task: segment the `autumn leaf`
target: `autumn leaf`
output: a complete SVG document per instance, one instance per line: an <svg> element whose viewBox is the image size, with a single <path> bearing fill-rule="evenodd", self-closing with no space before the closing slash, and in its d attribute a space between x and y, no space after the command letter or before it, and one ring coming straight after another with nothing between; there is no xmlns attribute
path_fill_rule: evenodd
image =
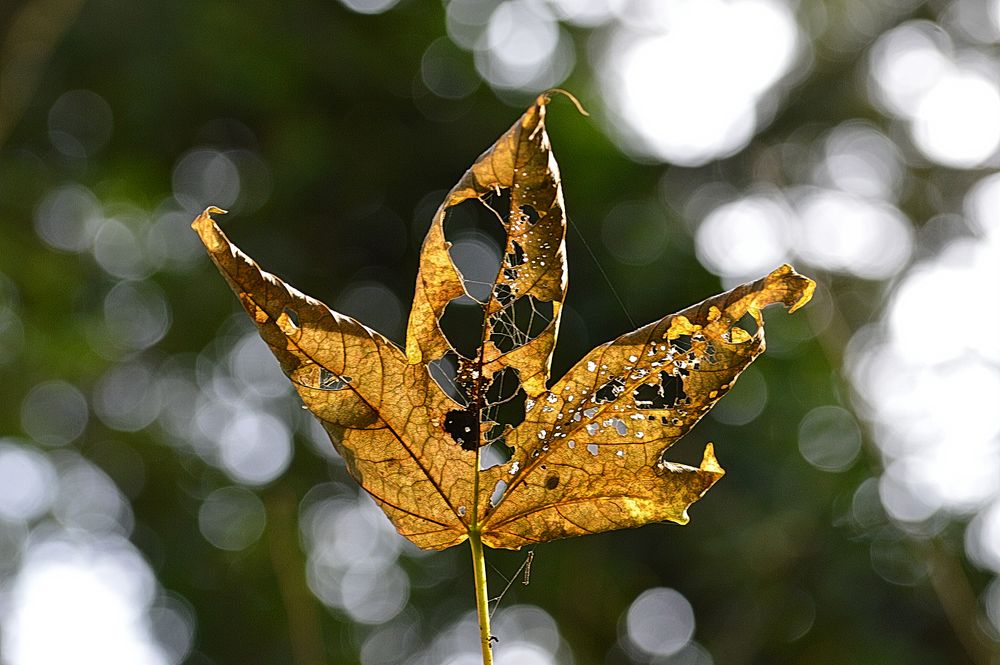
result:
<svg viewBox="0 0 1000 665"><path fill-rule="evenodd" d="M793 311L809 301L815 284L785 264L768 275L642 327L592 350L558 381L550 385L550 365L567 286L564 201L558 169L545 128L548 95L543 95L464 175L435 214L423 246L404 350L358 321L335 312L263 270L229 241L206 210L193 223L210 255L292 381L305 405L319 418L354 478L379 504L401 534L423 549L445 549L476 533L490 547L516 549L528 544L663 521L688 522L687 509L723 475L710 443L698 468L667 461L663 454L721 398L764 347L762 308L780 302ZM507 236L502 261L488 290L474 289L455 265L445 231L450 214L469 201L492 214ZM440 324L451 304L470 301L482 314L476 351L460 355ZM481 470L487 448L506 460Z"/></svg>

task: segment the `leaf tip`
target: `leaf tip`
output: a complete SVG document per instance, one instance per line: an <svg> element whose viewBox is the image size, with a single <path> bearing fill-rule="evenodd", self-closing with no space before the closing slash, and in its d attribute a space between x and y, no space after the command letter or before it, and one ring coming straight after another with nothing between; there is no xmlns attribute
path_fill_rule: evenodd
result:
<svg viewBox="0 0 1000 665"><path fill-rule="evenodd" d="M725 471L719 464L714 452L714 445L711 443L707 443L703 455L703 459L700 466L700 470L717 474L724 475Z"/></svg>
<svg viewBox="0 0 1000 665"><path fill-rule="evenodd" d="M789 313L793 313L809 302L813 295L816 285L815 281L796 272L790 264L783 264L767 276L766 281L773 284L780 284L785 294L783 301L789 309Z"/></svg>
<svg viewBox="0 0 1000 665"><path fill-rule="evenodd" d="M210 252L218 252L225 248L228 244L226 240L212 218L211 214L225 214L228 212L215 206L208 206L192 223L192 227L198 234L203 243Z"/></svg>
<svg viewBox="0 0 1000 665"><path fill-rule="evenodd" d="M804 283L799 299L789 308L789 313L793 313L809 302L813 295L816 285L815 281L807 277L800 276Z"/></svg>

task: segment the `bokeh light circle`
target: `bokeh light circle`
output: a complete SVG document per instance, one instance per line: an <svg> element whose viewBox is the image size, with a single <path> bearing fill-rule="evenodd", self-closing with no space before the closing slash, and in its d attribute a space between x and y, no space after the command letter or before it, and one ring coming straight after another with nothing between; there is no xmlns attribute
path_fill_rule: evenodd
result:
<svg viewBox="0 0 1000 665"><path fill-rule="evenodd" d="M48 510L55 498L58 485L55 468L44 454L32 448L15 444L8 440L0 440L0 519L31 521L41 516Z"/></svg>
<svg viewBox="0 0 1000 665"><path fill-rule="evenodd" d="M217 548L229 551L240 551L255 543L263 533L266 522L266 515L263 503L257 495L243 487L224 487L214 491L204 499L198 513L198 522L201 533L207 541Z"/></svg>
<svg viewBox="0 0 1000 665"><path fill-rule="evenodd" d="M690 641L694 633L695 621L693 610L686 598L676 590L662 587L646 590L634 600L627 611L625 624L627 640L647 656L663 657L673 655L685 647Z"/></svg>
<svg viewBox="0 0 1000 665"><path fill-rule="evenodd" d="M789 259L792 241L793 216L791 210L778 198L764 194L748 196L720 206L711 212L699 226L695 234L696 252L700 262L714 274L735 279L757 278Z"/></svg>
<svg viewBox="0 0 1000 665"><path fill-rule="evenodd" d="M857 458L861 450L861 433L857 423L851 413L840 407L831 405L815 407L804 416L799 426L798 442L800 453L812 466L824 471L837 472L846 470Z"/></svg>
<svg viewBox="0 0 1000 665"><path fill-rule="evenodd" d="M83 433L89 418L89 412L86 399L76 387L64 381L57 380L41 383L32 388L22 401L21 408L21 425L25 432L36 441L47 445L60 446L72 442Z"/></svg>
<svg viewBox="0 0 1000 665"><path fill-rule="evenodd" d="M799 41L797 24L787 4L765 0L684 0L664 6L657 19L639 27L620 26L601 57L599 72L614 128L626 148L637 154L685 166L696 166L736 152L745 146L757 128L756 106L763 95L790 69Z"/></svg>
<svg viewBox="0 0 1000 665"><path fill-rule="evenodd" d="M918 148L929 158L943 165L959 168L972 168L980 165L995 154L1000 144L1000 90L995 79L986 77L976 72L958 70L946 74L930 88L917 105L913 120L913 139Z"/></svg>
<svg viewBox="0 0 1000 665"><path fill-rule="evenodd" d="M284 422L266 412L243 410L230 419L222 433L219 443L219 460L222 467L233 480L250 485L262 485L271 482L286 470L292 459L292 444L290 430Z"/></svg>

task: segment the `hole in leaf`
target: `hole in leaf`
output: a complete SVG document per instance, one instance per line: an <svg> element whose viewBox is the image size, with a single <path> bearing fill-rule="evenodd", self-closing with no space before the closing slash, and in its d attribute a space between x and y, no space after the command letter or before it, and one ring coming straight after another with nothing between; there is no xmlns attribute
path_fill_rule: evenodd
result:
<svg viewBox="0 0 1000 665"><path fill-rule="evenodd" d="M511 246L513 251L506 254L504 260L506 266L513 268L523 264L526 262L526 258L525 253L521 245L516 241L512 241Z"/></svg>
<svg viewBox="0 0 1000 665"><path fill-rule="evenodd" d="M530 295L522 297L507 305L490 317L492 331L490 339L504 352L510 351L527 343L538 336L552 320L553 312L553 303L539 300Z"/></svg>
<svg viewBox="0 0 1000 665"><path fill-rule="evenodd" d="M481 199L470 199L445 209L444 229L446 238L452 245L449 250L452 261L461 273L466 291L477 301L484 302L489 298L492 288L500 269L502 248L506 247L507 241L506 227L510 204L508 190L502 190L500 194L491 194Z"/></svg>
<svg viewBox="0 0 1000 665"><path fill-rule="evenodd" d="M487 469L500 464L504 464L509 461L513 455L513 448L506 445L506 439L501 436L495 440L482 446L481 451L481 469ZM485 438L489 441L489 435Z"/></svg>
<svg viewBox="0 0 1000 665"><path fill-rule="evenodd" d="M448 250L453 262L461 275L464 287L471 298L479 302L486 302L500 269L500 249L488 236L480 232L474 231L459 236Z"/></svg>
<svg viewBox="0 0 1000 665"><path fill-rule="evenodd" d="M479 304L465 296L449 301L439 322L440 328L451 345L458 353L467 358L477 357L482 335L483 312Z"/></svg>
<svg viewBox="0 0 1000 665"><path fill-rule="evenodd" d="M598 453L599 448L597 444L588 444L587 447L587 451L592 455L597 457Z"/></svg>
<svg viewBox="0 0 1000 665"><path fill-rule="evenodd" d="M511 197L509 188L500 188L491 191L480 199L481 203L496 220L500 221L504 228L504 237L502 242L505 244L506 236L506 227L508 227L511 208Z"/></svg>
<svg viewBox="0 0 1000 665"><path fill-rule="evenodd" d="M446 209L444 223L444 228L446 239L453 242L463 233L471 230L484 233L493 239L496 244L502 247L506 246L507 233L506 229L510 207L510 198L509 189L504 188L497 192L492 192L481 198L468 199Z"/></svg>
<svg viewBox="0 0 1000 665"><path fill-rule="evenodd" d="M458 363L458 357L456 353L450 352L439 359L428 363L428 372L443 391L454 400L465 405L469 401L457 381Z"/></svg>
<svg viewBox="0 0 1000 665"><path fill-rule="evenodd" d="M345 389L353 379L349 376L342 376L330 371L325 368L321 367L319 373L319 389L330 391L337 391Z"/></svg>
<svg viewBox="0 0 1000 665"><path fill-rule="evenodd" d="M659 372L659 383L645 384L634 390L632 395L638 409L660 409L671 408L687 397L683 385L683 376L677 376L663 372Z"/></svg>
<svg viewBox="0 0 1000 665"><path fill-rule="evenodd" d="M700 368L700 361L703 360L709 364L713 364L717 362L716 346L711 342L707 342L704 347L704 351L701 358L696 359L699 361L699 365L695 365L695 369Z"/></svg>
<svg viewBox="0 0 1000 665"><path fill-rule="evenodd" d="M499 283L494 286L493 294L496 300L502 305L507 305L513 300L514 296L513 292L510 286L506 284Z"/></svg>
<svg viewBox="0 0 1000 665"><path fill-rule="evenodd" d="M485 394L487 407L484 419L498 423L499 430L497 436L503 433L503 426L508 425L515 428L525 420L525 407L526 395L520 384L518 373L515 369L508 367L495 374Z"/></svg>
<svg viewBox="0 0 1000 665"><path fill-rule="evenodd" d="M669 341L671 344L678 352L685 353L691 350L692 346L692 339L691 335L681 335Z"/></svg>
<svg viewBox="0 0 1000 665"><path fill-rule="evenodd" d="M621 395L624 390L624 382L621 378L615 377L598 388L595 392L592 399L596 403L605 403L613 401Z"/></svg>
<svg viewBox="0 0 1000 665"><path fill-rule="evenodd" d="M507 487L507 482L503 480L499 480L496 484L493 492L489 500L491 505L494 506L498 504L501 498Z"/></svg>
<svg viewBox="0 0 1000 665"><path fill-rule="evenodd" d="M284 307L282 311L286 315L293 326L297 328L300 327L299 318L297 312L293 309L289 307Z"/></svg>
<svg viewBox="0 0 1000 665"><path fill-rule="evenodd" d="M477 411L467 410L454 410L447 413L445 417L444 428L447 433L466 450L476 450L479 443L479 420Z"/></svg>
<svg viewBox="0 0 1000 665"><path fill-rule="evenodd" d="M747 311L735 324L752 335L756 333L759 327L755 318Z"/></svg>
<svg viewBox="0 0 1000 665"><path fill-rule="evenodd" d="M534 207L528 204L520 205L520 211L523 217L533 226L540 218L540 215Z"/></svg>
<svg viewBox="0 0 1000 665"><path fill-rule="evenodd" d="M724 337L731 343L742 343L748 341L757 331L759 327L757 321L748 311L728 330Z"/></svg>

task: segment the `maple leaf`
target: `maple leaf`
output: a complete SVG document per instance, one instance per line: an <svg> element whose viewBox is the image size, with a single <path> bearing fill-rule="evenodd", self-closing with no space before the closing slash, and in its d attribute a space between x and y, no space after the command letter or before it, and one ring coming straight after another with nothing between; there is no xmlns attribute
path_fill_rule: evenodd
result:
<svg viewBox="0 0 1000 665"><path fill-rule="evenodd" d="M785 264L765 277L653 322L592 350L561 379L550 386L550 364L567 287L564 202L558 169L545 128L545 94L489 149L483 153L450 192L435 215L424 242L404 350L375 331L305 295L263 270L229 241L206 210L193 223L211 257L255 323L303 401L325 427L351 474L382 508L401 534L423 549L445 549L476 533L488 547L516 549L528 544L663 521L687 522L687 509L724 474L709 443L699 468L666 461L663 452L682 436L732 387L738 376L764 348L762 308L780 302L793 311L809 301L815 284ZM470 200L494 213L507 235L502 261L488 292L473 303L483 311L476 353L460 356L440 326L447 307L458 298L469 302L472 291L453 260L444 229L451 210ZM508 461L481 470L484 445L511 452ZM440 377L448 358L458 358L451 384Z"/></svg>

